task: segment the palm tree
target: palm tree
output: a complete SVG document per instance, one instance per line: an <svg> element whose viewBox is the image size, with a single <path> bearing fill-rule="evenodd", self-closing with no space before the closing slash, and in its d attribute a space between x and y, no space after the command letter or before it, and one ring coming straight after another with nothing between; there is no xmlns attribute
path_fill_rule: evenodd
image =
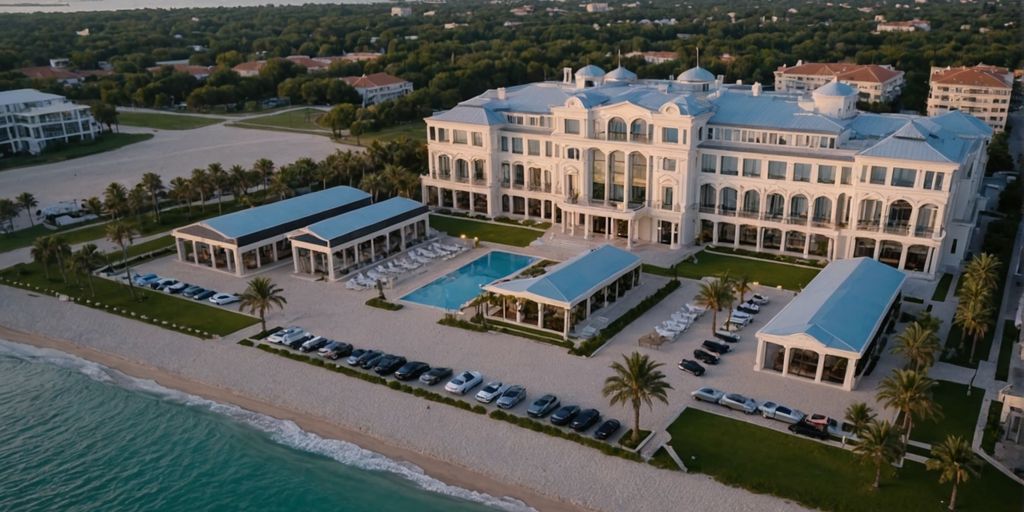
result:
<svg viewBox="0 0 1024 512"><path fill-rule="evenodd" d="M276 197L280 200L290 197L294 194L294 192L287 182L287 176L283 173L279 173L272 176L270 184L267 190L269 195Z"/></svg>
<svg viewBox="0 0 1024 512"><path fill-rule="evenodd" d="M667 393L672 387L666 380L664 373L657 369L664 364L650 360L648 356L635 352L627 356L623 354L624 365L617 361L612 363L610 367L615 373L606 379L602 391L603 396L610 397L610 405L629 404L633 407L634 417L634 426L632 434L632 441L634 445L640 442L640 414L641 406L645 404L652 409L654 398L668 405Z"/></svg>
<svg viewBox="0 0 1024 512"><path fill-rule="evenodd" d="M712 323L711 327L713 335L717 330L717 312L724 308L734 300L732 289L724 279L718 279L708 282L702 283L694 301L699 305L712 310Z"/></svg>
<svg viewBox="0 0 1024 512"><path fill-rule="evenodd" d="M0 198L0 232L14 232L14 227L13 220L17 217L19 209L15 201L7 198ZM7 224L6 228L1 225Z"/></svg>
<svg viewBox="0 0 1024 512"><path fill-rule="evenodd" d="M261 177L260 181L265 191L268 186L268 180L274 171L274 162L265 158L259 158L253 165L253 170Z"/></svg>
<svg viewBox="0 0 1024 512"><path fill-rule="evenodd" d="M126 187L119 183L113 182L105 189L103 203L104 209L115 219L121 217L125 212L127 208L127 197L128 193Z"/></svg>
<svg viewBox="0 0 1024 512"><path fill-rule="evenodd" d="M158 224L160 221L160 212L158 195L164 188L161 176L152 172L147 172L142 176L140 184L146 191L149 194L154 213L154 218Z"/></svg>
<svg viewBox="0 0 1024 512"><path fill-rule="evenodd" d="M874 490L880 487L881 470L884 463L892 464L899 459L902 453L902 447L899 437L899 430L887 421L878 422L873 420L862 431L858 433L859 441L853 448L853 452L866 462L874 464L876 470L873 485Z"/></svg>
<svg viewBox="0 0 1024 512"><path fill-rule="evenodd" d="M941 327L943 321L929 312L925 312L914 322L925 328L937 333Z"/></svg>
<svg viewBox="0 0 1024 512"><path fill-rule="evenodd" d="M896 342L892 350L893 353L902 354L915 370L924 372L935 363L937 353L941 350L938 337L933 330L914 322L895 338Z"/></svg>
<svg viewBox="0 0 1024 512"><path fill-rule="evenodd" d="M90 290L90 294L95 297L95 292L92 279L92 270L103 263L103 255L99 251L95 244L89 243L83 246L72 254L69 263L69 267L74 275L85 275Z"/></svg>
<svg viewBox="0 0 1024 512"><path fill-rule="evenodd" d="M34 195L28 192L23 192L14 199L19 208L26 211L31 224L29 225L34 226L34 219L32 211L38 204L38 202Z"/></svg>
<svg viewBox="0 0 1024 512"><path fill-rule="evenodd" d="M99 198L94 196L87 199L84 203L84 209L91 214L96 215L98 218L104 214L104 209L103 202Z"/></svg>
<svg viewBox="0 0 1024 512"><path fill-rule="evenodd" d="M371 194L375 202L377 201L381 192L386 186L386 181L380 173L370 173L363 176L358 187Z"/></svg>
<svg viewBox="0 0 1024 512"><path fill-rule="evenodd" d="M974 360L978 340L987 334L992 310L990 302L991 297L988 290L980 287L980 283L973 281L968 281L961 287L960 300L957 305L954 315L954 324L959 325L964 333L972 338L972 344L970 355L970 361Z"/></svg>
<svg viewBox="0 0 1024 512"><path fill-rule="evenodd" d="M879 388L876 398L888 408L896 409L903 415L901 430L909 441L914 419L920 420L941 417L941 406L932 400L932 390L936 384L933 380L925 376L925 374L914 370L897 369L879 384Z"/></svg>
<svg viewBox="0 0 1024 512"><path fill-rule="evenodd" d="M68 282L66 270L66 260L70 255L71 251L70 246L64 238L56 235L50 235L52 255L56 258L58 269L60 270L62 279L65 284Z"/></svg>
<svg viewBox="0 0 1024 512"><path fill-rule="evenodd" d="M149 202L149 194L143 185L139 183L128 192L127 202L129 210L136 218L136 222L142 222L141 216L144 209Z"/></svg>
<svg viewBox="0 0 1024 512"><path fill-rule="evenodd" d="M116 220L106 225L106 238L119 246L122 252L122 259L124 263L131 296L134 301L135 297L133 280L130 264L128 260L127 247L131 244L133 237L138 234L135 227L131 222Z"/></svg>
<svg viewBox="0 0 1024 512"><path fill-rule="evenodd" d="M745 274L741 274L733 280L735 291L739 296L739 302L741 303L745 302L745 294L752 291L750 276Z"/></svg>
<svg viewBox="0 0 1024 512"><path fill-rule="evenodd" d="M958 487L961 483L966 482L973 476L978 476L980 463L977 457L973 452L969 443L959 436L948 435L945 440L931 447L931 457L926 463L926 469L940 472L939 483L953 482L948 510L955 511Z"/></svg>
<svg viewBox="0 0 1024 512"><path fill-rule="evenodd" d="M31 256L36 263L40 263L43 267L45 276L48 281L50 277L49 272L49 264L52 260L54 255L53 240L52 236L43 236L35 239L31 249Z"/></svg>
<svg viewBox="0 0 1024 512"><path fill-rule="evenodd" d="M852 425L853 432L858 435L866 428L868 424L875 420L877 415L870 406L863 402L857 402L849 405L846 409L844 419Z"/></svg>
<svg viewBox="0 0 1024 512"><path fill-rule="evenodd" d="M320 162L316 167L313 174L316 179L320 181L324 190L327 188L327 184L337 178L337 169L326 160Z"/></svg>
<svg viewBox="0 0 1024 512"><path fill-rule="evenodd" d="M188 218L191 218L191 205L194 194L194 190L191 183L187 178L177 177L170 181L171 186L170 195L187 206L187 212Z"/></svg>
<svg viewBox="0 0 1024 512"><path fill-rule="evenodd" d="M195 168L191 174L190 181L195 192L199 194L201 211L205 211L205 198L212 188L212 183L206 170L199 168Z"/></svg>
<svg viewBox="0 0 1024 512"><path fill-rule="evenodd" d="M988 253L980 253L964 266L963 276L968 280L976 282L989 289L997 287L998 282L999 270L1001 263L998 257Z"/></svg>
<svg viewBox="0 0 1024 512"><path fill-rule="evenodd" d="M231 166L228 170L228 172L236 200L247 194L248 190L251 186L249 174L245 168L238 164Z"/></svg>
<svg viewBox="0 0 1024 512"><path fill-rule="evenodd" d="M317 168L317 164L312 158L304 157L293 162L292 167L296 175L297 181L303 185L312 187L313 183L316 179L315 173Z"/></svg>
<svg viewBox="0 0 1024 512"><path fill-rule="evenodd" d="M222 214L222 195L223 191L226 187L228 180L227 174L220 163L212 163L208 165L208 176L212 186L217 195L218 203L218 214Z"/></svg>
<svg viewBox="0 0 1024 512"><path fill-rule="evenodd" d="M266 313L275 307L283 309L283 307L287 302L286 298L280 294L284 291L275 285L269 278L263 277L255 277L249 281L247 288L240 296L239 311L246 310L253 314L258 314L261 321L262 330L266 333L266 328L265 317Z"/></svg>
<svg viewBox="0 0 1024 512"><path fill-rule="evenodd" d="M400 189L403 183L405 176L409 171L403 167L393 164L386 164L382 169L380 173L382 178L384 181L384 187L388 194L391 195L396 194Z"/></svg>

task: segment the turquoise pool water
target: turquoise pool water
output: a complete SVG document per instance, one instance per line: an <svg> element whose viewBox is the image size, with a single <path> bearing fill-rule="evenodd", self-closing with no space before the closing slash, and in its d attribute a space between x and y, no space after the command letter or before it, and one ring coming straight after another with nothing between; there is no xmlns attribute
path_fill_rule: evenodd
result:
<svg viewBox="0 0 1024 512"><path fill-rule="evenodd" d="M481 286L507 276L532 264L537 258L500 251L493 251L461 267L404 296L402 300L418 303L448 310L458 309L481 293Z"/></svg>

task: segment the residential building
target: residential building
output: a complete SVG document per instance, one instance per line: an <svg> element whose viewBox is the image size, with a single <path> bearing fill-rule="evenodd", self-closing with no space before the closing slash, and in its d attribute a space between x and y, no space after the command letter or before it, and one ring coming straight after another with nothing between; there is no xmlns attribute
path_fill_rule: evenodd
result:
<svg viewBox="0 0 1024 512"><path fill-rule="evenodd" d="M659 64L674 61L678 59L676 52L666 51L647 51L645 52L632 52L625 55L628 57L642 57L646 63L653 64Z"/></svg>
<svg viewBox="0 0 1024 512"><path fill-rule="evenodd" d="M352 52L337 56L311 57L300 55L296 55L285 57L285 59L305 68L310 72L325 72L334 62L342 62L346 61L357 62L374 60L381 57L384 54L373 52ZM246 61L231 68L241 76L246 77L257 76L267 61L266 60Z"/></svg>
<svg viewBox="0 0 1024 512"><path fill-rule="evenodd" d="M603 13L609 11L609 7L607 3L589 3L585 5L586 12L591 13Z"/></svg>
<svg viewBox="0 0 1024 512"><path fill-rule="evenodd" d="M407 17L412 15L412 7L391 7L391 16L396 17Z"/></svg>
<svg viewBox="0 0 1024 512"><path fill-rule="evenodd" d="M85 79L86 75L63 67L54 67L43 66L39 67L34 67L20 68L17 71L26 77L31 79L46 80L53 80L64 85L78 85Z"/></svg>
<svg viewBox="0 0 1024 512"><path fill-rule="evenodd" d="M872 355L880 353L879 343L885 332L887 323L897 314L901 288L906 277L904 273L866 257L831 262L788 304L756 334L758 344L754 370L838 386L848 391L853 389L864 371Z"/></svg>
<svg viewBox="0 0 1024 512"><path fill-rule="evenodd" d="M991 130L977 119L956 111L933 117L858 112L858 90L835 80L806 95L765 92L759 83L744 87L722 85L722 79L699 67L686 70L673 80L644 79L621 67L607 73L590 64L574 72L565 68L563 79L492 90L427 118L429 171L422 179L422 196L427 205L487 215L548 220L570 235L617 241L629 248L636 244L659 244L670 250L698 242L762 252L832 260L867 256L926 278L958 268L970 244L975 225Z"/></svg>
<svg viewBox="0 0 1024 512"><path fill-rule="evenodd" d="M1017 343L1012 345L1007 383L999 392L998 399L1003 404L1000 416L999 423L1002 428L998 446L995 451L996 458L1004 457L1019 460L1020 453L1024 453L1024 330L1020 330L1024 325L1024 293L1018 298L1018 306L1013 324L1017 329Z"/></svg>
<svg viewBox="0 0 1024 512"><path fill-rule="evenodd" d="M930 117L953 110L957 110L973 115L987 124L997 133L1004 130L1006 123L1010 105L1013 81L1013 75L1007 68L979 64L971 67L935 67L931 68L930 90L927 105L927 112Z"/></svg>
<svg viewBox="0 0 1024 512"><path fill-rule="evenodd" d="M891 102L899 96L905 84L904 73L886 65L863 65L843 63L806 63L799 61L793 66L781 66L775 72L775 90L781 92L798 92L811 91L825 85L835 79L857 89L860 101L869 102Z"/></svg>
<svg viewBox="0 0 1024 512"><path fill-rule="evenodd" d="M922 31L926 32L930 31L930 24L927 20L915 19L905 21L893 21L879 22L876 29L877 32L907 32Z"/></svg>
<svg viewBox="0 0 1024 512"><path fill-rule="evenodd" d="M62 96L42 92L32 89L20 89L0 92L0 157L11 154L22 153L39 154L49 145L55 143L66 143L95 139L101 132L101 126L96 123L88 106L73 103Z"/></svg>
<svg viewBox="0 0 1024 512"><path fill-rule="evenodd" d="M192 65L185 63L174 63L176 64L160 65L147 68L150 73L156 73L166 67L170 67L176 72L189 74L198 80L205 80L216 68L213 66L208 66Z"/></svg>
<svg viewBox="0 0 1024 512"><path fill-rule="evenodd" d="M358 92L362 98L363 106L373 105L409 94L414 90L412 82L382 72L358 77L353 76L341 78Z"/></svg>

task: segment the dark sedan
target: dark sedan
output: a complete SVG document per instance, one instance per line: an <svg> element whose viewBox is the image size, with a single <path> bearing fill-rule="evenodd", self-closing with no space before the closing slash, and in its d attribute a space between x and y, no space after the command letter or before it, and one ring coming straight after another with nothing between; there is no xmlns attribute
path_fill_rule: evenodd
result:
<svg viewBox="0 0 1024 512"><path fill-rule="evenodd" d="M389 355L378 351L377 355L376 355L365 360L360 366L362 368L366 370L371 370L385 357Z"/></svg>
<svg viewBox="0 0 1024 512"><path fill-rule="evenodd" d="M827 430L821 426L803 420L799 422L791 425L788 428L791 432L813 438L824 440L830 439L830 436Z"/></svg>
<svg viewBox="0 0 1024 512"><path fill-rule="evenodd" d="M405 357L392 355L383 357L374 368L374 370L378 375L385 376L393 373L401 367L406 364L407 361Z"/></svg>
<svg viewBox="0 0 1024 512"><path fill-rule="evenodd" d="M412 361L414 362L409 362L400 367L395 373L395 378L404 381L411 380L417 378L424 373L431 369L427 363L418 361Z"/></svg>
<svg viewBox="0 0 1024 512"><path fill-rule="evenodd" d="M312 340L315 336L311 334L307 334L307 335L300 338L294 340L286 345L290 347L290 348L295 349L300 349L300 347L308 341Z"/></svg>
<svg viewBox="0 0 1024 512"><path fill-rule="evenodd" d="M605 440L617 432L621 427L621 423L615 419L609 419L600 425L594 433L594 438L601 440Z"/></svg>
<svg viewBox="0 0 1024 512"><path fill-rule="evenodd" d="M560 408L551 415L550 422L555 425L562 426L569 424L580 412L580 407L573 405L568 405Z"/></svg>
<svg viewBox="0 0 1024 512"><path fill-rule="evenodd" d="M534 401L527 410L527 415L536 418L541 418L547 415L561 405L559 399L554 395L550 394L546 394Z"/></svg>
<svg viewBox="0 0 1024 512"><path fill-rule="evenodd" d="M705 340L702 344L702 347L715 354L720 355L730 352L730 347L728 345L709 340Z"/></svg>
<svg viewBox="0 0 1024 512"><path fill-rule="evenodd" d="M421 375L419 379L421 383L429 385L434 385L451 376L453 372L451 368L442 367L440 368L433 368Z"/></svg>
<svg viewBox="0 0 1024 512"><path fill-rule="evenodd" d="M711 365L717 365L720 361L719 357L704 350L700 349L695 349L693 353L694 358L706 364Z"/></svg>
<svg viewBox="0 0 1024 512"><path fill-rule="evenodd" d="M206 290L196 294L192 299L199 301L207 301L211 297L218 293L214 290Z"/></svg>
<svg viewBox="0 0 1024 512"><path fill-rule="evenodd" d="M375 358L379 358L383 353L379 351L375 350L368 350L359 357L356 360L352 365L362 367L366 364L366 362Z"/></svg>
<svg viewBox="0 0 1024 512"><path fill-rule="evenodd" d="M705 373L705 368L695 361L687 359L682 359L678 365L678 368L681 370L692 374L692 375L700 377Z"/></svg>
<svg viewBox="0 0 1024 512"><path fill-rule="evenodd" d="M740 335L728 332L720 331L715 331L717 332L713 335L717 338L723 341L730 343L737 343L741 340Z"/></svg>
<svg viewBox="0 0 1024 512"><path fill-rule="evenodd" d="M579 413L571 422L569 426L573 430L579 432L585 431L600 421L601 416L598 410L594 409L587 409Z"/></svg>
<svg viewBox="0 0 1024 512"><path fill-rule="evenodd" d="M324 358L332 360L336 360L345 357L347 357L353 353L353 346L348 343L335 341L332 347L330 345L323 355Z"/></svg>

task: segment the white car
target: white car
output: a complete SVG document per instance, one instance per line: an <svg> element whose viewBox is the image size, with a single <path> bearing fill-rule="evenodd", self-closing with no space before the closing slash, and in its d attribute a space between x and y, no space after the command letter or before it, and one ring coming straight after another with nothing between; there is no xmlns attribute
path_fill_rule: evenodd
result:
<svg viewBox="0 0 1024 512"><path fill-rule="evenodd" d="M239 296L234 294L224 293L218 293L209 298L209 302L219 305L226 305L234 303L240 300Z"/></svg>
<svg viewBox="0 0 1024 512"><path fill-rule="evenodd" d="M691 395L695 400L708 402L717 404L724 395L724 391L709 387L704 387L692 392Z"/></svg>
<svg viewBox="0 0 1024 512"><path fill-rule="evenodd" d="M133 277L133 281L136 286L148 286L154 282L162 279L159 275L151 273L150 274L140 275L136 275Z"/></svg>
<svg viewBox="0 0 1024 512"><path fill-rule="evenodd" d="M731 409L738 410L748 414L755 414L758 410L758 404L756 400L737 393L728 393L719 399L719 404Z"/></svg>
<svg viewBox="0 0 1024 512"><path fill-rule="evenodd" d="M768 304L770 302L768 298L760 294L754 294L750 299L750 301L761 306Z"/></svg>
<svg viewBox="0 0 1024 512"><path fill-rule="evenodd" d="M183 290L191 285L182 281L176 283L168 286L163 289L164 292L170 294L176 294L182 292Z"/></svg>
<svg viewBox="0 0 1024 512"><path fill-rule="evenodd" d="M267 341L279 344L287 344L304 337L308 334L301 328L292 326L281 330L267 337Z"/></svg>
<svg viewBox="0 0 1024 512"><path fill-rule="evenodd" d="M493 381L484 386L475 396L476 400L482 403L490 403L503 393L508 387L499 381Z"/></svg>
<svg viewBox="0 0 1024 512"><path fill-rule="evenodd" d="M806 416L806 414L798 410L770 401L766 401L757 408L765 419L775 419L790 424L800 423Z"/></svg>
<svg viewBox="0 0 1024 512"><path fill-rule="evenodd" d="M464 371L446 384L445 390L451 393L463 395L478 385L482 383L482 373L475 371Z"/></svg>

